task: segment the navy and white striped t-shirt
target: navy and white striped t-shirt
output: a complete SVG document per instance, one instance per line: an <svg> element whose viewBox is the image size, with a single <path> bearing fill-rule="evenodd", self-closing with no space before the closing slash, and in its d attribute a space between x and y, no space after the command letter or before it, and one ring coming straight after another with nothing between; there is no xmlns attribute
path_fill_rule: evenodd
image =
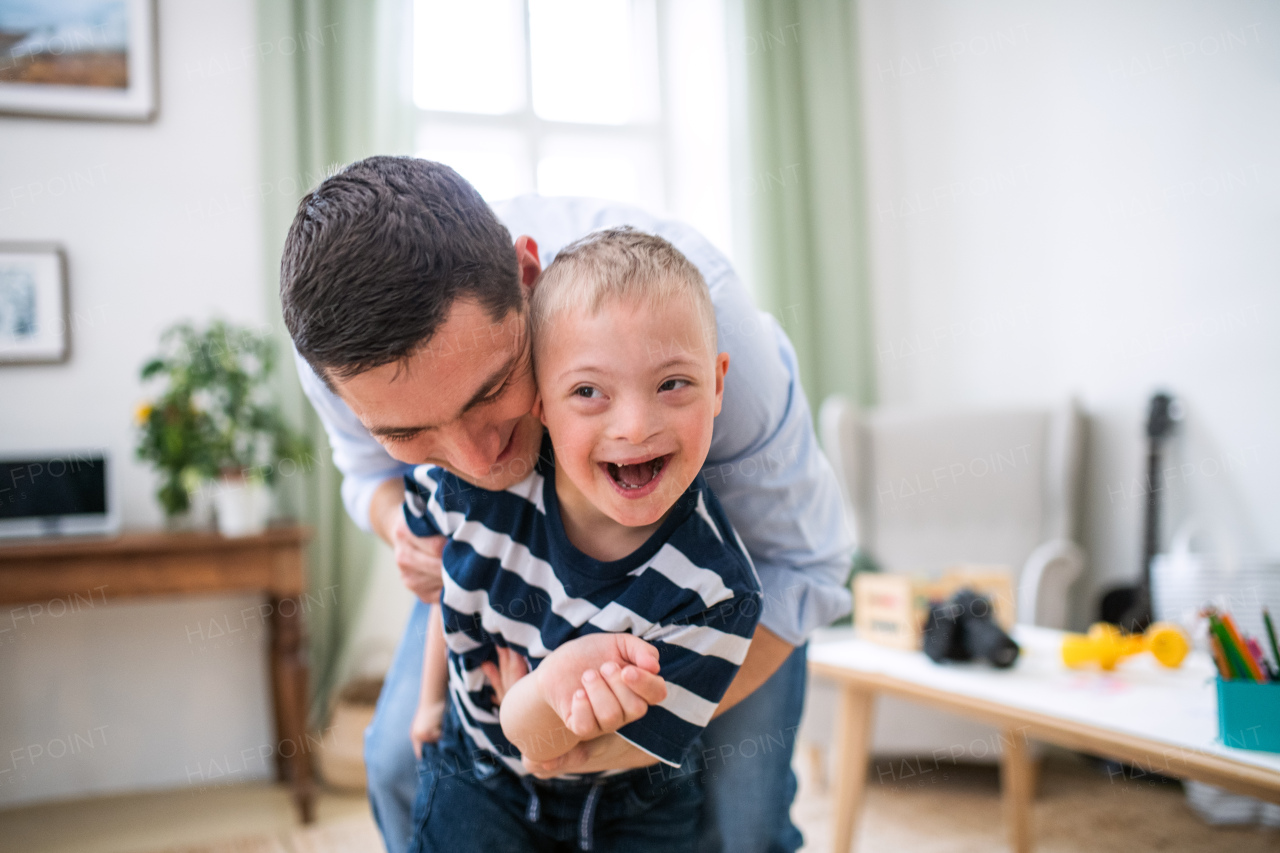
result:
<svg viewBox="0 0 1280 853"><path fill-rule="evenodd" d="M530 477L500 493L481 489L436 466L420 465L406 479L405 515L410 529L419 536L444 535L451 537L443 552L444 584L440 606L449 653L450 692L464 729L476 746L500 756L515 773L524 774L518 751L502 734L493 692L480 668L483 661L497 661L496 646L506 646L524 655L532 667L561 644L590 632L632 633L655 645L669 695L640 719L617 730L627 741L669 765L678 765L708 722L744 659L760 613L761 591L753 565L715 497L699 474L660 527L641 548L617 562L600 562L580 552L566 537L556 497L549 442Z"/></svg>

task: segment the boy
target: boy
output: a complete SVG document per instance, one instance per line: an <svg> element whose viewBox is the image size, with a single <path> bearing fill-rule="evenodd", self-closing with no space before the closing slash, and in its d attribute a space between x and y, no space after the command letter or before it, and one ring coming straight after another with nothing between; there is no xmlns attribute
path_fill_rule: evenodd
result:
<svg viewBox="0 0 1280 853"><path fill-rule="evenodd" d="M692 851L703 796L695 780L666 785L660 763L679 768L744 659L759 613L759 584L747 554L700 474L721 400L728 356L715 350L716 322L707 288L696 268L666 241L626 228L597 233L562 250L533 289L529 310L539 402L534 406L550 437L533 475L504 492L485 492L438 468L421 466L407 479L406 520L417 535L447 534L444 593L425 657L422 701L414 730L437 745L423 748L415 813L415 850L591 849ZM627 753L631 771L536 781L525 766L549 762L590 740ZM445 678L452 700L438 732L430 732L441 713ZM512 652L528 659L534 671L521 675ZM447 661L435 632L442 624L448 645Z"/></svg>

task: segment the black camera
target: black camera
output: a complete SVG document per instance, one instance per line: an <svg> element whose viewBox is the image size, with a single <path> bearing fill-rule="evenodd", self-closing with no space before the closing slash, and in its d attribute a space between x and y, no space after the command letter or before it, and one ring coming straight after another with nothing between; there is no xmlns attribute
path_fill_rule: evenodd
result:
<svg viewBox="0 0 1280 853"><path fill-rule="evenodd" d="M957 592L947 603L932 603L924 632L924 651L933 662L984 660L999 668L1007 668L1015 663L1020 652L1019 645L993 620L994 609L990 600L966 588Z"/></svg>

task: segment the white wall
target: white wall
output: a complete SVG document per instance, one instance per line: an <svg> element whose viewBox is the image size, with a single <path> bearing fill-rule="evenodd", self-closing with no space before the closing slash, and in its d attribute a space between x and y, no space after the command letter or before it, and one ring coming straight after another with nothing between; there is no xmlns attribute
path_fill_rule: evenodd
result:
<svg viewBox="0 0 1280 853"><path fill-rule="evenodd" d="M151 473L133 459L133 410L146 393L137 379L138 367L156 347L159 331L180 318L203 320L215 315L255 325L265 323L260 210L248 200L259 185L257 94L255 13L253 0L165 0L159 3L160 117L150 124L0 118L0 238L62 242L69 260L73 356L66 365L0 369L0 450L108 447L119 466L125 527L157 527L161 522ZM83 593L96 605L71 614L50 601L33 622L24 611L0 614L0 806L47 798L191 783L219 768L232 779L265 777L267 768L255 760L237 766L237 755L271 742L262 625L241 612L256 602L240 597L116 603L109 589ZM237 635L210 637L228 619Z"/></svg>
<svg viewBox="0 0 1280 853"><path fill-rule="evenodd" d="M1266 2L902 2L863 0L861 13L878 376L884 404L975 405L1048 400L1076 393L1092 418L1084 536L1093 576L1077 605L1076 621L1094 616L1096 587L1137 576L1144 500L1135 482L1143 471L1145 401L1157 386L1176 391L1188 408L1185 430L1172 447L1172 525L1196 514L1241 552L1280 555L1280 456L1275 441L1280 415L1280 5Z"/></svg>

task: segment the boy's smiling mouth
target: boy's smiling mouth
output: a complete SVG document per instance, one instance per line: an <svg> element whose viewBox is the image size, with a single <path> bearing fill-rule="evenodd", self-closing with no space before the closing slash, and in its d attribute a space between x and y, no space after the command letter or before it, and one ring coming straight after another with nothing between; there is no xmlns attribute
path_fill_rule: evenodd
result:
<svg viewBox="0 0 1280 853"><path fill-rule="evenodd" d="M672 454L667 454L631 464L617 464L610 462L600 462L599 466L622 495L629 498L637 498L649 494L656 485Z"/></svg>

